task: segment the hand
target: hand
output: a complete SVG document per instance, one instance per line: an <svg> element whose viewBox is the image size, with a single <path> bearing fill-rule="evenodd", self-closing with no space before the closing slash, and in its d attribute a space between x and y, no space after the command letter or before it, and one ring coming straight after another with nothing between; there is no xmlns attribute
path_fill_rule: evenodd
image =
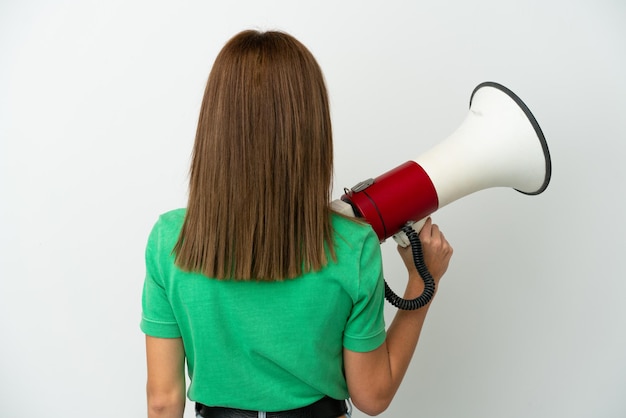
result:
<svg viewBox="0 0 626 418"><path fill-rule="evenodd" d="M452 248L437 225L432 223L430 216L419 233L419 236L422 246L423 253L426 266L437 284L440 279L446 272L453 252ZM398 245L398 251L408 271L410 277L420 277L415 266L411 246L404 248Z"/></svg>

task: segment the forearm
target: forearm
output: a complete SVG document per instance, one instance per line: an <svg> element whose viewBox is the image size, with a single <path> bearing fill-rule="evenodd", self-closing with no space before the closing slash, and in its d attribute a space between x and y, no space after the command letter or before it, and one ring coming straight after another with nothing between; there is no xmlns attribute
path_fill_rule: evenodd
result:
<svg viewBox="0 0 626 418"><path fill-rule="evenodd" d="M349 390L355 406L369 415L377 415L386 409L395 395L405 375L417 345L430 304L420 309L411 311L398 310L388 329L385 342L379 347L371 352L357 353L344 349L344 362ZM437 286L441 277L445 274L453 250L437 226L433 225L429 217L420 233L420 238L424 251L424 261ZM398 250L410 275L404 295L404 299L414 299L422 294L425 285L417 270L411 248L398 246Z"/></svg>
<svg viewBox="0 0 626 418"><path fill-rule="evenodd" d="M413 311L398 310L393 320L388 329L386 342L389 359L389 369L390 385L392 393L395 394L407 370L417 345L430 304L430 303L424 307ZM417 275L413 275L408 281L404 296L405 299L413 299L420 296L424 288L423 280Z"/></svg>
<svg viewBox="0 0 626 418"><path fill-rule="evenodd" d="M344 354L344 359L348 359L348 384L354 405L362 411L369 415L377 415L386 409L394 397L405 375L416 347L429 306L413 311L398 311L388 329L385 342L376 350L366 353L356 353L348 352ZM423 290L423 282L418 275L409 279L404 297L412 299L419 296Z"/></svg>

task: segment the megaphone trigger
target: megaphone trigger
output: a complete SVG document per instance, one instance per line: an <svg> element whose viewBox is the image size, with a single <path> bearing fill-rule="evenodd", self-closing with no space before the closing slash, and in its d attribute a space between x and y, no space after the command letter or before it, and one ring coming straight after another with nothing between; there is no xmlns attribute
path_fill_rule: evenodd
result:
<svg viewBox="0 0 626 418"><path fill-rule="evenodd" d="M402 230L393 235L394 241L399 245L406 248L411 244L409 239L406 233ZM416 231L418 235L428 218L425 218L419 221L411 221L407 222L405 226L409 227Z"/></svg>

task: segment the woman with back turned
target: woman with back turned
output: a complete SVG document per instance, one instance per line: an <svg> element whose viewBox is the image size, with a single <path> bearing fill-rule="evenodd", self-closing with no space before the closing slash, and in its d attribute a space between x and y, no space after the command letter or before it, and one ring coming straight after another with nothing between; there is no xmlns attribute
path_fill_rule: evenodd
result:
<svg viewBox="0 0 626 418"><path fill-rule="evenodd" d="M182 417L185 404L185 360L190 380L187 396L195 403L198 417L289 417L334 418L348 415L347 398L364 413L376 416L388 407L409 365L429 306L416 311L399 311L386 331L383 317L384 291L379 240L368 224L340 216L329 209L332 174L332 134L327 93L322 73L312 54L295 38L280 32L242 31L228 42L217 57L208 80L201 109L191 165L188 207L162 214L150 234L146 252L146 267L141 328L146 335L148 373L147 392L149 417ZM436 225L428 221L420 233L426 263L437 282L444 274L453 251ZM421 294L423 284L413 264L410 249L398 248L410 275L404 297L410 298Z"/></svg>

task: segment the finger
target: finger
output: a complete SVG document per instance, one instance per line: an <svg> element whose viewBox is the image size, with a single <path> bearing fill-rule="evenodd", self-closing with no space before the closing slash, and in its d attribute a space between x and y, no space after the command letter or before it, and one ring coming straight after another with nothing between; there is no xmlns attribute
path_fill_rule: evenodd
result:
<svg viewBox="0 0 626 418"><path fill-rule="evenodd" d="M442 234L437 224L433 224L431 228L431 235L430 237L432 241L441 241L441 238Z"/></svg>
<svg viewBox="0 0 626 418"><path fill-rule="evenodd" d="M423 238L428 237L431 235L432 221L431 217L428 217L425 222L420 232L420 238Z"/></svg>
<svg viewBox="0 0 626 418"><path fill-rule="evenodd" d="M441 241L443 246L450 254L453 252L453 248L445 237L443 233L441 233Z"/></svg>

